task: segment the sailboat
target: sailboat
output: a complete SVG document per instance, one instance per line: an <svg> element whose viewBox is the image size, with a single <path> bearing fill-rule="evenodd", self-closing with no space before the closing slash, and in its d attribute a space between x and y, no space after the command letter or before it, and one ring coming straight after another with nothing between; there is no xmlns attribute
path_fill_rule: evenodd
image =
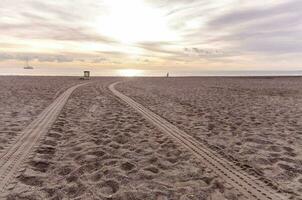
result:
<svg viewBox="0 0 302 200"><path fill-rule="evenodd" d="M33 67L28 64L28 59L26 59L26 67L25 65L24 69L35 69Z"/></svg>

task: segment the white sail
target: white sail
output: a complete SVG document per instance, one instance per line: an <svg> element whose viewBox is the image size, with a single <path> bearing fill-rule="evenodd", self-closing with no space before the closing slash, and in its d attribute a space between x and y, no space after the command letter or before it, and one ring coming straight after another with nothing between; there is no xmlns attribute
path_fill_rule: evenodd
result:
<svg viewBox="0 0 302 200"><path fill-rule="evenodd" d="M24 69L35 69L33 67L28 64L28 57L26 60L26 67L25 65Z"/></svg>

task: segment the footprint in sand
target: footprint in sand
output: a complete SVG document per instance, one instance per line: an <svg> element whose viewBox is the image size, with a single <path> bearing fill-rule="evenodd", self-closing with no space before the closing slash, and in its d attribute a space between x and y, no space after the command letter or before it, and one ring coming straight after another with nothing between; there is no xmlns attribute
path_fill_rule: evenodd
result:
<svg viewBox="0 0 302 200"><path fill-rule="evenodd" d="M149 167L143 169L146 171L149 171L155 174L158 174L159 173L159 169L153 166Z"/></svg>
<svg viewBox="0 0 302 200"><path fill-rule="evenodd" d="M112 198L113 195L117 193L120 187L118 183L116 181L112 180L108 180L106 181L105 181L99 184L98 185L99 188L98 193L101 197L110 198Z"/></svg>
<svg viewBox="0 0 302 200"><path fill-rule="evenodd" d="M22 183L30 186L34 186L41 187L43 184L43 182L39 177L35 176L26 175L22 174L19 178L19 179Z"/></svg>
<svg viewBox="0 0 302 200"><path fill-rule="evenodd" d="M126 162L122 163L120 167L121 167L122 170L126 171L130 171L136 167L135 165L129 162Z"/></svg>
<svg viewBox="0 0 302 200"><path fill-rule="evenodd" d="M32 166L34 171L45 172L46 172L49 167L50 164L51 163L46 160L33 160L29 162L29 165Z"/></svg>
<svg viewBox="0 0 302 200"><path fill-rule="evenodd" d="M57 170L57 173L62 176L65 176L71 173L72 172L72 168L69 166L63 166Z"/></svg>

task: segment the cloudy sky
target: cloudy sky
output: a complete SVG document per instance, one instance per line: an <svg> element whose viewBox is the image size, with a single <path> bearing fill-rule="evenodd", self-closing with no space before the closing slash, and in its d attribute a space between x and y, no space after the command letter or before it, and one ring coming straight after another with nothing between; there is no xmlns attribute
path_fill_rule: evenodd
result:
<svg viewBox="0 0 302 200"><path fill-rule="evenodd" d="M0 0L0 74L11 73L27 73L74 74L83 69L90 69L100 75L108 75L128 69L134 69L138 72L161 72L165 71L176 72L216 71L249 70L302 70L302 0L148 0L55 0L51 1L35 0ZM22 69L27 58L35 68L29 72Z"/></svg>

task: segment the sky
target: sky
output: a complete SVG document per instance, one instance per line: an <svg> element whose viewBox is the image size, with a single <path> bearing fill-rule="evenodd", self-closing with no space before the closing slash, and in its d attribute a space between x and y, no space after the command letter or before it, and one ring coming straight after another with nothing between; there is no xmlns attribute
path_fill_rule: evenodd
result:
<svg viewBox="0 0 302 200"><path fill-rule="evenodd" d="M194 75L200 72L216 71L220 72L229 71L291 71L302 70L302 0L147 0L54 0L50 1L36 0L0 0L0 74L80 75L83 70L91 70L94 75L159 75L168 72L178 74ZM23 69L26 59L34 68L33 70Z"/></svg>

